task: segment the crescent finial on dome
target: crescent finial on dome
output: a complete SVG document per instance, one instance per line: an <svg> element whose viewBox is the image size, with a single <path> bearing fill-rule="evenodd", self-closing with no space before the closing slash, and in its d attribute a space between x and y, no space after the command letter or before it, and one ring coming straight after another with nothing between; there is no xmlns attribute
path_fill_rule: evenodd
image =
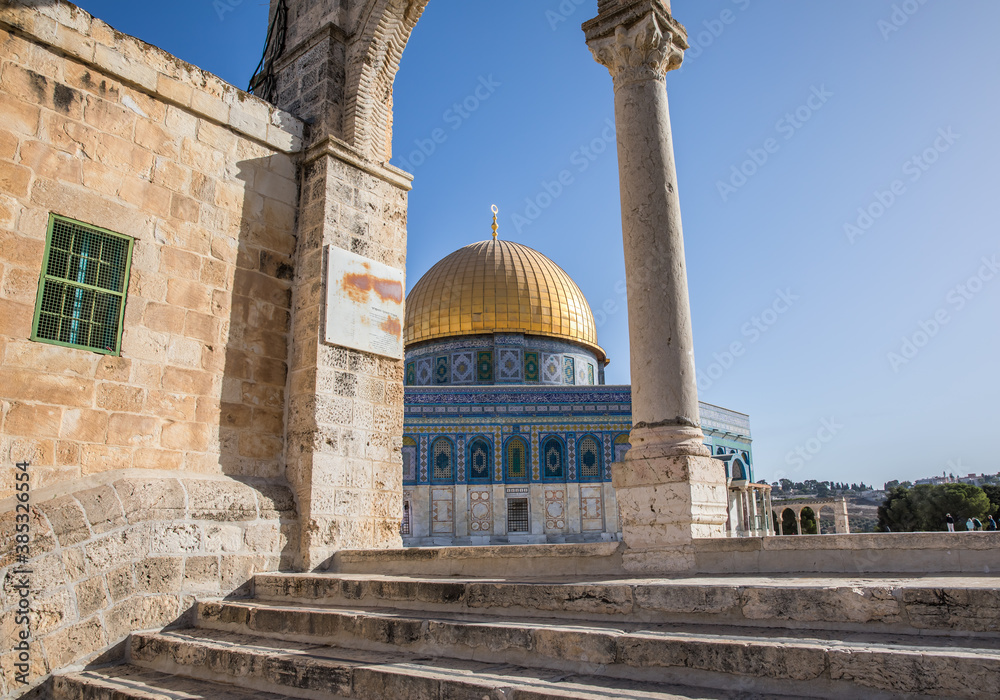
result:
<svg viewBox="0 0 1000 700"><path fill-rule="evenodd" d="M497 224L498 207L494 204L491 208L493 215L492 232L492 236L493 240L497 240L498 236L498 222Z"/></svg>

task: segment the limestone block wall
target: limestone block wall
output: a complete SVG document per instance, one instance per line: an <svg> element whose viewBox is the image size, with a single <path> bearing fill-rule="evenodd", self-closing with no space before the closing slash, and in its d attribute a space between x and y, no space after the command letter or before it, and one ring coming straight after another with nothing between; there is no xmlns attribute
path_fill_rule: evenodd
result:
<svg viewBox="0 0 1000 700"><path fill-rule="evenodd" d="M0 6L0 459L0 499L12 493L14 461L29 461L33 490L97 474L134 468L271 480L283 478L283 432L297 197L297 160L304 128L299 120L150 45L122 34L66 2L31 0ZM51 212L135 237L120 358L29 341L48 218Z"/></svg>
<svg viewBox="0 0 1000 700"><path fill-rule="evenodd" d="M148 44L122 34L70 4L56 0L23 0L0 5L0 539L0 646L5 654L14 648L16 590L11 558L15 528L15 462L28 462L31 536L32 677L99 655L133 630L161 626L182 616L196 595L226 595L257 573L288 566L298 534L293 492L287 487L283 454L298 181L304 126L301 121ZM135 238L119 357L32 341L30 335L49 215L55 213ZM12 683L12 656L0 656L3 683ZM0 691L10 697L24 689L5 684Z"/></svg>
<svg viewBox="0 0 1000 700"><path fill-rule="evenodd" d="M223 596L246 584L254 573L287 567L290 556L286 551L297 527L293 496L285 486L254 488L229 479L180 478L134 470L112 481L78 482L72 494L40 493L31 514L32 554L30 561L17 563L14 555L15 511L4 507L0 516L0 578L4 583L0 604L0 698L15 698L26 689L14 680L17 634L23 627L15 617L20 595L12 588L24 578L30 582L30 682L67 665L92 661L136 630L158 628L180 620L199 597ZM26 569L32 573L25 577L14 572Z"/></svg>

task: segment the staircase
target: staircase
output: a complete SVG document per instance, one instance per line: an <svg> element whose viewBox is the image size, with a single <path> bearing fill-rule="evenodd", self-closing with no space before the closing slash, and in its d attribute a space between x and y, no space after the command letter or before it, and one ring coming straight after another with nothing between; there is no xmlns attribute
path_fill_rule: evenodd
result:
<svg viewBox="0 0 1000 700"><path fill-rule="evenodd" d="M127 645L127 664L58 676L52 685L55 700L346 698L361 700L553 700L567 698L879 698L919 697L996 698L1000 685L1000 582L996 577L912 578L693 577L665 579L479 579L337 573L257 575L251 599L200 602L191 628L132 634Z"/></svg>

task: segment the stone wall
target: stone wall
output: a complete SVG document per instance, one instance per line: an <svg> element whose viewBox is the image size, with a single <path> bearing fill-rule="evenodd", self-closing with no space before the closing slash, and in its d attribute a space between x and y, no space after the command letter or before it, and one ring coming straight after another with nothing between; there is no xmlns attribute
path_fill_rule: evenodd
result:
<svg viewBox="0 0 1000 700"><path fill-rule="evenodd" d="M32 677L97 656L136 629L158 627L179 619L198 595L223 596L245 584L254 573L290 566L299 534L293 493L287 485L283 452L300 159L305 125L299 120L150 45L122 34L61 0L28 0L0 6L0 540L0 648L3 683L12 683L14 615L15 462L28 462L31 488ZM61 215L135 238L119 357L29 340L50 213ZM4 685L5 698L24 689Z"/></svg>
<svg viewBox="0 0 1000 700"><path fill-rule="evenodd" d="M31 512L32 558L20 566L14 559L15 512L5 508L0 516L0 665L0 697L15 697L25 689L14 681L16 635L24 626L16 624L17 593L12 588L22 577L14 572L26 568L30 573L31 682L68 665L91 661L136 630L158 628L181 620L197 597L217 597L241 588L257 572L278 570L288 565L287 547L297 527L292 492L284 486L253 488L228 479L175 478L134 470L113 481L78 483L74 494L41 498Z"/></svg>
<svg viewBox="0 0 1000 700"><path fill-rule="evenodd" d="M98 473L134 468L267 479L283 477L284 408L298 188L296 161L304 126L295 118L154 47L120 33L68 3L37 0L0 8L0 416L0 499L12 493L14 461L30 461L33 489ZM135 238L120 358L29 341L49 213L63 215Z"/></svg>

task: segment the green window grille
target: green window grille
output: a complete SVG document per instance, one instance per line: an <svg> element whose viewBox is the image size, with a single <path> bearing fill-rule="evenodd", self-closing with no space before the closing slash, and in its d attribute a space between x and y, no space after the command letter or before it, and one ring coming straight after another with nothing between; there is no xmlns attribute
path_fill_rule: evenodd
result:
<svg viewBox="0 0 1000 700"><path fill-rule="evenodd" d="M43 265L40 277L31 340L84 349L103 354L120 355L122 325L133 243L129 237L63 217L50 215Z"/></svg>

